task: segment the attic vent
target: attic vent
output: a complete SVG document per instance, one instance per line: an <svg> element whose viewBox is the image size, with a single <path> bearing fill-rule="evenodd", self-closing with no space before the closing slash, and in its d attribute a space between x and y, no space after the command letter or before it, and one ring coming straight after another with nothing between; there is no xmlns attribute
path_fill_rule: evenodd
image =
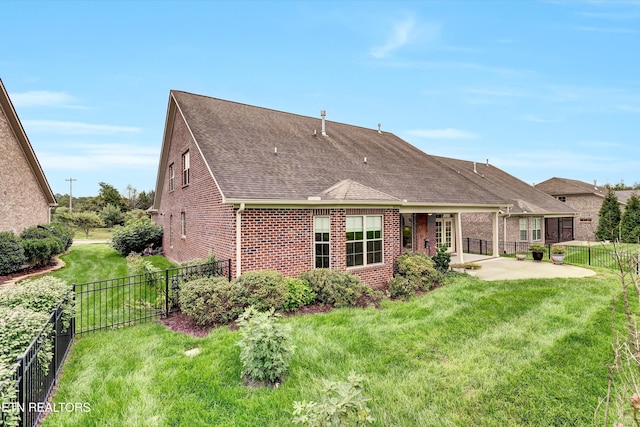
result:
<svg viewBox="0 0 640 427"><path fill-rule="evenodd" d="M325 110L321 110L321 117L322 121L321 126L321 132L322 136L327 136L326 131L326 127L325 122L326 112Z"/></svg>

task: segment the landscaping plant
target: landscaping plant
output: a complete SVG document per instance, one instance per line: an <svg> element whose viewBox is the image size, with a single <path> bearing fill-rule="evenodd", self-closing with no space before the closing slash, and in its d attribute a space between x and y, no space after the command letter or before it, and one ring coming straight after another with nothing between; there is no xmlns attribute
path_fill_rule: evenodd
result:
<svg viewBox="0 0 640 427"><path fill-rule="evenodd" d="M295 347L291 342L291 325L279 322L281 315L275 312L273 308L266 312L258 312L255 307L251 306L242 313L236 322L240 328L240 340L238 344L241 350L240 357L243 369L242 374L246 379L269 385L274 385L281 382L286 377Z"/></svg>
<svg viewBox="0 0 640 427"><path fill-rule="evenodd" d="M0 232L0 275L10 274L21 269L26 260L23 247L20 238L11 232Z"/></svg>
<svg viewBox="0 0 640 427"><path fill-rule="evenodd" d="M161 246L163 232L162 227L154 223L149 219L145 217L129 222L123 227L118 225L113 229L113 233L111 241L111 246L123 256L128 256L131 252L142 253L149 247L157 247Z"/></svg>
<svg viewBox="0 0 640 427"><path fill-rule="evenodd" d="M283 306L283 310L291 312L295 311L301 307L312 303L315 299L316 295L306 280L289 277L284 279L284 283L288 290Z"/></svg>
<svg viewBox="0 0 640 427"><path fill-rule="evenodd" d="M451 259L451 255L448 251L446 245L438 245L436 254L432 258L434 265L437 271L444 274L449 270L449 266Z"/></svg>
<svg viewBox="0 0 640 427"><path fill-rule="evenodd" d="M197 324L202 325L225 324L236 319L244 310L248 296L248 291L236 282L229 282L225 277L207 277L188 281L182 284L179 295L180 310Z"/></svg>
<svg viewBox="0 0 640 427"><path fill-rule="evenodd" d="M324 381L323 399L319 402L311 401L294 401L293 424L299 424L309 427L319 427L362 426L371 424L375 421L371 414L367 404L371 400L363 395L363 379L351 372L346 382L336 382Z"/></svg>
<svg viewBox="0 0 640 427"><path fill-rule="evenodd" d="M414 282L417 289L426 290L430 289L434 283L438 281L440 276L437 269L435 267L434 261L425 254L420 252L407 252L396 259L398 274L403 276Z"/></svg>
<svg viewBox="0 0 640 427"><path fill-rule="evenodd" d="M335 307L341 307L356 306L363 296L368 295L370 288L366 285L362 283L359 277L351 274L327 269L313 269L300 274L301 279L306 280L316 294L316 300L322 303L331 305Z"/></svg>
<svg viewBox="0 0 640 427"><path fill-rule="evenodd" d="M287 285L284 283L282 274L275 271L265 270L258 270L244 273L232 281L239 286L247 290L248 295L247 304L255 307L257 310L262 311L273 309L277 310L281 309L286 299L288 290Z"/></svg>
<svg viewBox="0 0 640 427"><path fill-rule="evenodd" d="M15 385L15 379L14 375L15 369L11 368L14 364L9 365L0 360L0 408L2 408L2 412L0 414L0 426L5 427L13 427L18 425L20 413L17 403L17 391Z"/></svg>

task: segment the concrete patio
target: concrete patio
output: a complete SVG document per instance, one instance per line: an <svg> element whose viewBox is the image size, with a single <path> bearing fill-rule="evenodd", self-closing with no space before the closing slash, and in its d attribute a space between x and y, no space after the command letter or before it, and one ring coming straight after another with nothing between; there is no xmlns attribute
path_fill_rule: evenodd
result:
<svg viewBox="0 0 640 427"><path fill-rule="evenodd" d="M566 264L556 265L549 261L535 262L531 260L527 260L519 261L514 258L499 257L495 258L485 255L464 254L464 262L472 262L481 264L482 268L475 270L467 270L466 272L482 280L490 281L495 280L512 280L534 278L576 278L592 276L596 273L590 269ZM457 255L452 255L451 260L451 264L459 262Z"/></svg>

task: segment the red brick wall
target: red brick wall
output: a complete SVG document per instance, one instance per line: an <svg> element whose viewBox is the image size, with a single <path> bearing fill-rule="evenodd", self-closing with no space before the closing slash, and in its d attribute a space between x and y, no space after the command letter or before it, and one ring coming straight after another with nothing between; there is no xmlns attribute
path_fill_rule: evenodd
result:
<svg viewBox="0 0 640 427"><path fill-rule="evenodd" d="M163 189L158 213L155 217L156 222L163 227L163 247L165 255L174 262L181 262L192 259L208 257L212 249L217 259L230 259L235 262L235 214L232 206L222 204L222 197L181 116L177 114L175 119L168 156ZM190 184L182 187L182 154L188 150L190 154ZM174 164L175 177L174 191L169 192L169 180L168 169L170 163ZM181 229L181 212L185 212L186 224L186 235L182 236Z"/></svg>
<svg viewBox="0 0 640 427"><path fill-rule="evenodd" d="M0 108L0 146L2 150L0 157L0 169L2 176L0 180L0 231L11 231L18 234L26 228L37 225L49 223L49 205L46 197L41 188L3 111Z"/></svg>

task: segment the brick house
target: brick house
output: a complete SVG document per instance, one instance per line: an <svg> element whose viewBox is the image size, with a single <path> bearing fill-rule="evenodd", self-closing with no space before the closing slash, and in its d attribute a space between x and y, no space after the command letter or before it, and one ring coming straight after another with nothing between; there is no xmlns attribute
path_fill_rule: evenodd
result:
<svg viewBox="0 0 640 427"><path fill-rule="evenodd" d="M441 157L435 158L449 166L459 173L509 202L510 206L499 217L498 237L501 244L501 252L512 253L518 249L526 248L530 243L550 244L574 240L574 219L577 214L575 209L527 183L486 162L480 163ZM489 219L486 213L463 214L462 223L466 237L484 240L492 240L492 235L486 225Z"/></svg>
<svg viewBox="0 0 640 427"><path fill-rule="evenodd" d="M535 187L556 198L577 211L577 219L575 229L575 240L593 241L597 240L595 236L599 221L599 213L603 200L607 193L607 188L603 186L598 186L597 183L587 183L582 181L556 177L554 177L535 185ZM624 212L626 202L633 191L616 191L621 211Z"/></svg>
<svg viewBox="0 0 640 427"><path fill-rule="evenodd" d="M56 205L55 198L36 156L3 84L0 79L0 145L2 152L0 159L0 196L3 200L0 204L0 231L11 231L18 234L26 228L40 224L47 224L50 220L50 209Z"/></svg>
<svg viewBox="0 0 640 427"><path fill-rule="evenodd" d="M459 172L441 159L428 155L389 132L339 123L326 120L324 111L316 118L262 108L179 91L170 91L169 101L156 185L156 196L152 210L155 221L164 228L163 248L167 257L178 262L208 256L212 251L218 259L231 259L234 277L247 270L274 269L292 277L312 268L328 268L355 273L371 286L382 286L392 277L396 258L406 250L434 253L436 245L444 244L463 261L462 240L465 233L462 218L474 214L482 215L484 233L492 242L492 253L498 255L499 216L511 212L512 202L487 186L486 182Z"/></svg>

